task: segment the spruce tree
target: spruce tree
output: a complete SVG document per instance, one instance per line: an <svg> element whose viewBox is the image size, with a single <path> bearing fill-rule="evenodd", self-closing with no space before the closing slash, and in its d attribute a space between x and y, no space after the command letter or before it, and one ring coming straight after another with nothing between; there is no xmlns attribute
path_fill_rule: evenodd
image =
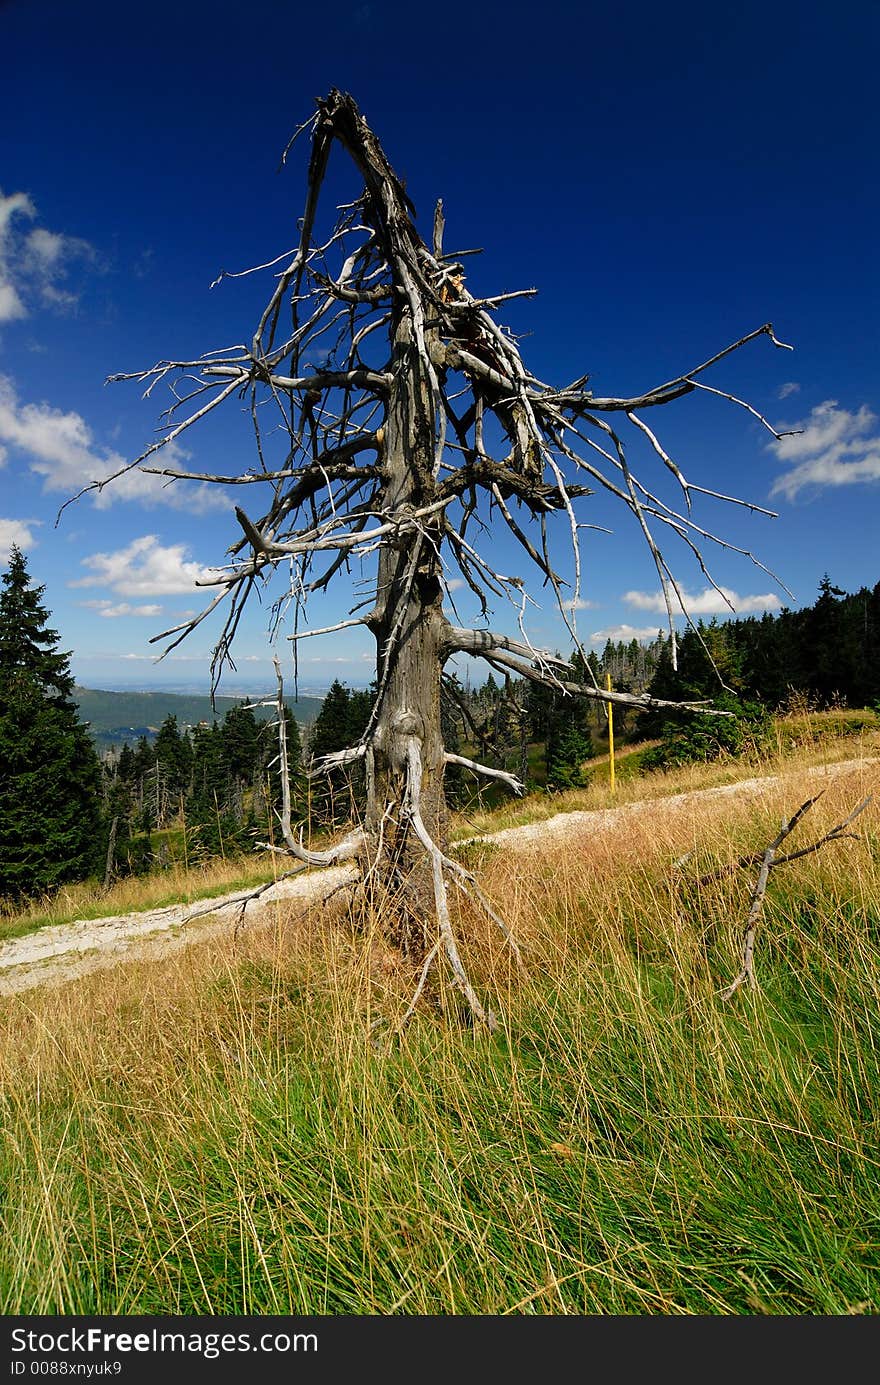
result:
<svg viewBox="0 0 880 1385"><path fill-rule="evenodd" d="M222 732L216 722L210 725L203 723L194 728L192 739L193 761L191 794L187 806L187 825L194 838L193 854L204 857L219 855L226 856L228 848L234 848L237 826L229 807L230 778L223 752Z"/></svg>
<svg viewBox="0 0 880 1385"><path fill-rule="evenodd" d="M584 769L584 762L593 756L593 744L589 731L570 714L566 715L559 709L552 722L546 749L546 785L549 790L554 791L586 787L589 781L589 774Z"/></svg>
<svg viewBox="0 0 880 1385"><path fill-rule="evenodd" d="M313 724L309 741L309 757L313 761L346 747L349 743L348 739L351 719L351 694L348 687L336 679L332 684L322 703L321 709Z"/></svg>
<svg viewBox="0 0 880 1385"><path fill-rule="evenodd" d="M126 741L120 752L116 768L116 774L119 780L129 785L133 784L136 778L135 771L135 760L134 753Z"/></svg>
<svg viewBox="0 0 880 1385"><path fill-rule="evenodd" d="M810 656L809 683L822 706L829 706L843 693L840 643L842 602L838 598L846 594L833 586L826 572L819 584L819 597L813 606L805 613L804 640Z"/></svg>
<svg viewBox="0 0 880 1385"><path fill-rule="evenodd" d="M13 546L0 593L0 894L13 897L47 890L68 881L84 878L98 867L101 847L100 768L96 751L73 700L74 680L69 667L70 654L58 650L59 634L48 626L49 614L41 599L46 588L32 586L23 554Z"/></svg>
<svg viewBox="0 0 880 1385"><path fill-rule="evenodd" d="M143 870L147 863L132 835L132 829L135 810L133 795L130 781L122 772L122 754L115 768L105 762L103 774L103 800L105 821L108 829L104 879L107 885L115 878Z"/></svg>
<svg viewBox="0 0 880 1385"><path fill-rule="evenodd" d="M232 779L241 790L252 785L260 770L260 730L253 708L247 703L230 707L226 713L221 728L221 738L225 763Z"/></svg>
<svg viewBox="0 0 880 1385"><path fill-rule="evenodd" d="M593 756L594 749L588 725L588 706L586 702L570 695L565 696L556 694L550 713L546 746L546 786L552 791L586 787L590 776L584 769L584 762ZM576 683L584 683L586 675L585 664L576 650L570 658L571 680Z"/></svg>
<svg viewBox="0 0 880 1385"><path fill-rule="evenodd" d="M173 818L178 814L182 799L188 790L193 764L193 750L188 736L179 730L176 714L168 714L159 728L154 749L155 759L160 775L159 797L161 805L160 818L163 822Z"/></svg>
<svg viewBox="0 0 880 1385"><path fill-rule="evenodd" d="M332 684L322 704L321 710L312 726L308 748L309 760L312 767L323 756L331 754L357 742L368 722L376 690L351 690L337 679ZM326 826L335 826L357 818L365 806L366 793L363 763L358 763L314 783L310 801L311 815L316 823Z"/></svg>

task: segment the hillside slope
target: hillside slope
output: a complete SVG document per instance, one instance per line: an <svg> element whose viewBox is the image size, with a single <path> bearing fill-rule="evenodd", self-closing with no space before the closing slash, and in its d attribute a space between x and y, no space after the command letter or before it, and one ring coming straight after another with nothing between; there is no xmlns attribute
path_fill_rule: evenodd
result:
<svg viewBox="0 0 880 1385"><path fill-rule="evenodd" d="M273 707L256 707L257 698L217 696L213 705L209 695L181 694L160 690L124 692L86 688L76 685L73 696L79 708L81 720L88 724L94 740L102 750L127 741L132 745L142 734L151 740L167 716L175 715L181 729L216 720L222 720L228 710L249 700L254 707L255 716L261 720L273 716ZM319 698L304 698L296 700L287 698L287 704L301 726L310 724L318 715L323 701Z"/></svg>
<svg viewBox="0 0 880 1385"><path fill-rule="evenodd" d="M123 961L156 959L219 933L231 938L242 921L254 926L278 916L273 908L283 901L302 903L305 909L319 904L357 874L353 867L343 866L308 872L272 885L242 915L240 892L187 904L183 903L158 909L49 926L0 944L0 996L8 996L43 985L58 985ZM488 843L519 852L539 852L549 839L565 839L572 843L597 833L618 832L636 816L648 813L656 816L679 812L700 802L736 797L755 800L789 779L818 794L833 779L852 774L856 796L877 791L880 757L866 757L787 773L764 776L601 810L565 812L537 823L480 834L466 841Z"/></svg>

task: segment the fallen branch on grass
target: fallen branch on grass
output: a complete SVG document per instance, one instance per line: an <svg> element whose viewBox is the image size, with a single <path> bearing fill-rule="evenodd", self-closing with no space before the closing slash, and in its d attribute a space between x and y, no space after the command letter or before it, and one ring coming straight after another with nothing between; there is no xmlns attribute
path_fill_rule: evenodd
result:
<svg viewBox="0 0 880 1385"><path fill-rule="evenodd" d="M788 863L817 851L828 842L844 838L859 839L859 834L846 830L871 802L872 795L866 796L843 821L808 846L782 855L778 854L779 848L822 795L823 791L802 803L790 820L783 821L780 831L763 851L741 856L736 862L716 869L700 877L696 884L706 886L735 873L740 868L758 864L759 872L751 895L744 933L741 971L722 993L722 1000L729 1000L742 985L757 989L754 965L754 953L756 928L762 909L770 874L777 866ZM689 857L682 857L675 865L681 867Z"/></svg>

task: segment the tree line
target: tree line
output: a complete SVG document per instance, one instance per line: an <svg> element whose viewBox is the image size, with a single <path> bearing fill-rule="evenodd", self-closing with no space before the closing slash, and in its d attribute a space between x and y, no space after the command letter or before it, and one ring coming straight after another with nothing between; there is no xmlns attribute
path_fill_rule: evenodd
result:
<svg viewBox="0 0 880 1385"><path fill-rule="evenodd" d="M738 754L750 740L760 739L770 714L784 709L800 698L819 710L836 706L880 709L880 584L850 594L833 585L827 573L820 581L818 598L810 607L742 619L702 622L685 632L679 643L677 669L673 669L669 646L663 649L648 689L655 698L704 700L735 713L734 720L647 711L638 715L638 738L662 738L656 753L642 762L648 767L696 758L709 758L722 751Z"/></svg>
<svg viewBox="0 0 880 1385"><path fill-rule="evenodd" d="M806 695L819 706L869 707L880 701L880 584L849 594L833 585L827 573L820 581L818 598L813 605L797 610L783 609L779 614L703 623L685 633L681 641L678 674L673 672L667 650L661 658L650 687L658 695L714 695L720 685L706 651L731 689L772 709L783 707L794 691Z"/></svg>
<svg viewBox="0 0 880 1385"><path fill-rule="evenodd" d="M183 849L187 859L198 860L252 849L257 839L271 840L275 813L280 801L277 722L258 720L251 705L244 703L228 709L222 720L181 729L174 713L164 719L153 742L141 735L134 748L125 743L118 755L107 755L102 762L103 815L115 826L112 856L116 872L146 869L156 862L157 852L152 839L154 831L178 826L184 833ZM288 756L294 784L301 782L301 749L298 723L286 708Z"/></svg>

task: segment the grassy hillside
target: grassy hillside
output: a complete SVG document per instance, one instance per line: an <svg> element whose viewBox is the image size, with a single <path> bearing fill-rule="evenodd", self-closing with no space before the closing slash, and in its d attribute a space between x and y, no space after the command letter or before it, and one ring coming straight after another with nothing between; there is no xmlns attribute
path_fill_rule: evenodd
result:
<svg viewBox="0 0 880 1385"><path fill-rule="evenodd" d="M93 737L102 749L128 741L132 745L140 735L153 736L167 715L176 715L180 729L222 719L228 709L243 702L245 698L217 697L213 707L209 696L170 693L160 690L137 692L122 692L88 689L76 685L73 698L79 708L81 720L88 723ZM287 698L287 702L301 726L311 723L319 713L322 704L320 698L306 698L295 700ZM257 719L263 719L272 716L272 708L254 708Z"/></svg>
<svg viewBox="0 0 880 1385"><path fill-rule="evenodd" d="M731 796L675 809L658 796L654 810L567 847L544 833L529 856L496 847L484 851L479 877L524 946L526 970L516 971L499 932L477 914L464 919L469 972L503 1019L494 1037L460 1023L455 993L441 987L398 1036L393 1029L415 990L416 970L382 941L382 904L351 917L344 896L304 914L279 905L268 923L151 963L129 963L78 982L0 1000L0 1311L8 1314L461 1314L850 1315L880 1311L880 842L876 801L859 821L860 834L773 872L757 937L758 992L719 998L737 970L753 872L737 871L712 886L697 886L697 876L765 845L816 785L816 772L770 786L758 801ZM869 762L832 781L799 833L808 841L831 829L880 778ZM683 787L683 773L651 780ZM692 852L686 871L670 867Z"/></svg>
<svg viewBox="0 0 880 1385"><path fill-rule="evenodd" d="M452 840L547 820L560 813L606 809L642 800L660 799L709 787L733 784L740 780L880 754L880 719L872 711L846 714L816 713L807 718L778 718L777 733L764 757L757 759L738 758L642 774L640 762L645 745L626 746L617 759L616 792L611 794L608 756L599 756L587 764L590 774L588 788L551 794L537 791L516 799L503 787L475 779L470 800L450 816L450 833ZM105 891L99 878L67 884L49 896L24 903L0 900L0 940L26 934L48 925L163 907L176 901L188 902L274 879L278 865L261 853L216 858L192 867L184 831L177 825L152 833L154 848L165 852L166 864L144 876L131 876L116 881ZM544 750L532 746L530 758L535 770ZM314 848L326 844L319 829L309 840Z"/></svg>

